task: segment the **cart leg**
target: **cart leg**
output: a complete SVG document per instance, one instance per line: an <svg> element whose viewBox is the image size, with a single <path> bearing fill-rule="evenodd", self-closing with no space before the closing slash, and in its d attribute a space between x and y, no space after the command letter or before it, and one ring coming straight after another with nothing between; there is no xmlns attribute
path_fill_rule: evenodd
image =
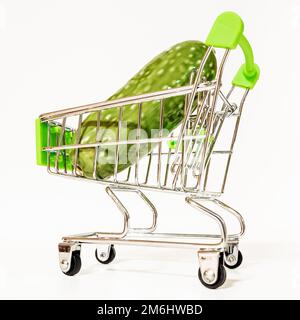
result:
<svg viewBox="0 0 300 320"><path fill-rule="evenodd" d="M219 214L212 210L201 204L200 205L200 201L206 200L195 197L187 197L186 202L192 206L208 216L217 222L220 230L220 242L215 244L215 249L210 251L207 250L208 244L203 246L202 250L198 250L198 255L200 267L199 268L198 275L199 279L204 286L211 289L215 289L223 285L226 280L226 271L224 267L224 251L227 245L227 230L225 222Z"/></svg>
<svg viewBox="0 0 300 320"><path fill-rule="evenodd" d="M75 242L63 242L58 245L59 253L59 264L61 269L63 273L67 275L72 276L76 274L80 271L81 267L81 257L80 259L81 246L79 243Z"/></svg>
<svg viewBox="0 0 300 320"><path fill-rule="evenodd" d="M127 235L129 231L136 233L149 233L153 232L156 228L157 224L157 210L153 204L146 196L142 191L132 189L116 187L107 187L106 192L117 206L124 218L124 225L122 233L110 233L96 232L96 236L100 239L102 238L109 239L123 238ZM118 192L133 192L137 194L147 205L151 209L152 215L152 223L150 227L142 228L130 228L129 223L130 216L128 211L125 206L120 199L116 194ZM106 251L101 250L98 247L95 251L95 256L98 261L102 264L108 264L114 260L116 255L116 251L113 244L108 244Z"/></svg>
<svg viewBox="0 0 300 320"><path fill-rule="evenodd" d="M223 218L218 214L214 211L208 208L201 204L200 203L201 199L203 201L205 199L202 199L195 197L186 197L186 199L185 199L187 203L201 212L205 214L217 222L219 227L220 231L221 238L219 243L216 245L219 245L224 248L226 247L227 239L227 230L225 222Z"/></svg>
<svg viewBox="0 0 300 320"><path fill-rule="evenodd" d="M236 210L231 207L227 204L217 199L214 199L213 202L225 210L236 218L239 223L240 227L240 232L236 234L232 234L228 235L228 240L227 245L225 248L225 266L231 269L234 269L238 267L242 264L243 258L241 251L239 251L238 247L240 238L244 235L245 231L245 222L241 214Z"/></svg>
<svg viewBox="0 0 300 320"><path fill-rule="evenodd" d="M245 222L243 216L236 210L231 207L227 204L223 202L218 199L214 199L213 202L231 214L236 218L239 223L240 227L240 231L238 234L230 235L229 234L229 238L234 238L238 239L242 237L244 235L245 231Z"/></svg>
<svg viewBox="0 0 300 320"><path fill-rule="evenodd" d="M157 215L158 217L157 211L154 205L144 193L140 190L131 189L127 188L113 187L107 187L106 190L107 193L117 206L119 209L123 214L125 218L124 232L121 237L124 237L130 229L131 232L140 233L150 233L154 231L155 231L157 224ZM152 222L151 226L144 228L130 228L129 225L129 212L119 198L117 197L116 192L133 192L137 194L146 204L150 209L152 214ZM99 236L101 236L101 233L98 233Z"/></svg>

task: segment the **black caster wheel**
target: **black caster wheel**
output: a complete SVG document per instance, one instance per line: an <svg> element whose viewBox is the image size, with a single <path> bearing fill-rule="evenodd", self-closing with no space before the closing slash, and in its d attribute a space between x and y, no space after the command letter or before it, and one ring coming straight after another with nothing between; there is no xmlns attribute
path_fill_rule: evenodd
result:
<svg viewBox="0 0 300 320"><path fill-rule="evenodd" d="M239 267L242 263L243 259L242 253L239 251L238 250L238 255L237 260L232 263L232 264L228 262L227 263L227 259L228 255L230 260L230 254L226 253L225 252L226 257L225 262L225 266L230 269L234 269Z"/></svg>
<svg viewBox="0 0 300 320"><path fill-rule="evenodd" d="M116 254L116 249L115 251L114 245L112 245L110 246L109 255L108 252L99 252L99 251L97 248L95 251L95 256L99 263L100 262L102 264L108 264L112 262L115 258Z"/></svg>
<svg viewBox="0 0 300 320"><path fill-rule="evenodd" d="M73 276L77 274L80 271L81 267L81 262L80 251L74 251L72 254L71 258L71 262L70 269L66 272L63 271L64 274L69 276Z"/></svg>
<svg viewBox="0 0 300 320"><path fill-rule="evenodd" d="M212 284L209 284L208 281L205 281L202 276L201 270L199 267L198 275L200 282L206 287L210 289L216 289L223 285L225 283L226 279L226 271L223 265L221 263L218 268L218 270L217 281ZM209 281L210 275L210 274L207 275Z"/></svg>

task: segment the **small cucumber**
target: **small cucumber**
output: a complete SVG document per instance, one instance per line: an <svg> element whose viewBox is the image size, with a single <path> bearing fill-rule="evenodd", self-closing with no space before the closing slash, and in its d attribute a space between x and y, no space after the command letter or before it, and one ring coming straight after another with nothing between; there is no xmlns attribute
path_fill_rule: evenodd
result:
<svg viewBox="0 0 300 320"><path fill-rule="evenodd" d="M158 55L145 66L119 90L107 100L112 100L184 86L189 84L191 72L199 67L201 61L207 49L206 45L199 41L185 41L174 46ZM100 127L96 138L98 112L91 113L82 123L80 142L82 144L100 142L109 142L116 141L118 130L119 108L105 109L100 112ZM153 138L158 136L160 107L160 101L143 102L141 109L141 138ZM164 115L163 120L164 136L177 127L183 119L184 111L184 104L185 100L184 96L179 96L170 98L164 100ZM137 147L139 151L140 158L146 155L154 148L156 144L149 144L143 143L138 148L136 144L119 146L119 162L117 170L119 172L127 168L137 161ZM97 177L103 179L114 175L115 154L116 146L99 147L96 171ZM121 130L121 140L136 139L136 132L139 108L138 104L132 104L123 107L122 119L124 127L127 126L127 130ZM95 148L83 148L79 150L77 166L84 176L89 177L93 176ZM217 66L215 52L211 52L203 71L202 78L208 81L214 80Z"/></svg>

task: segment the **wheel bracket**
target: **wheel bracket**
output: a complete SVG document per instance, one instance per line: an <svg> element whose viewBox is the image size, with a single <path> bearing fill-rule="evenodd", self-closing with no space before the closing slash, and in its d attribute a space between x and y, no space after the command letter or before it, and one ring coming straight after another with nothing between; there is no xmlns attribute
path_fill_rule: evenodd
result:
<svg viewBox="0 0 300 320"><path fill-rule="evenodd" d="M73 242L63 242L58 245L59 255L59 263L61 270L65 273L69 271L71 267L71 261L72 255L75 251L79 251L79 253L81 249L81 245L79 243Z"/></svg>
<svg viewBox="0 0 300 320"><path fill-rule="evenodd" d="M198 255L200 268L201 275L204 282L210 285L211 285L217 282L218 278L218 272L221 255L223 253L216 251L198 251Z"/></svg>

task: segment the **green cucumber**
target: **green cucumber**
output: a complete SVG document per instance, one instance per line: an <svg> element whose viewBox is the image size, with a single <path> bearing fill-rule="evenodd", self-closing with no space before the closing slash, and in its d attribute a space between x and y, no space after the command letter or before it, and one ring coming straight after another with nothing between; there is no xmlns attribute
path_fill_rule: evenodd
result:
<svg viewBox="0 0 300 320"><path fill-rule="evenodd" d="M184 86L189 84L191 72L198 68L207 48L206 45L199 41L187 41L179 43L155 57L120 89L107 100L112 100ZM96 138L98 112L91 113L82 123L80 138L80 143L85 144L99 142L110 142L115 141L118 133L118 128L119 108L105 109L100 112L100 127ZM160 107L160 101L152 101L142 103L141 116L141 138L154 138L158 136ZM183 119L184 111L184 95L170 98L164 100L164 115L163 120L164 136L177 127ZM137 161L137 147L139 151L140 158L146 155L154 148L156 144L148 144L144 143L138 147L134 144L130 145L123 145L119 147L119 161L117 172L120 172L132 165ZM103 179L111 176L114 174L116 146L99 147L96 171L96 177ZM127 127L127 131L122 129L121 140L136 139L136 132L131 131L137 128L139 105L135 104L123 106L122 120ZM92 177L94 169L95 148L80 148L78 154L77 167L85 177ZM202 76L205 80L210 81L215 78L217 65L214 53L212 51L205 65ZM75 156L70 156L73 161ZM152 129L156 129L154 134Z"/></svg>

